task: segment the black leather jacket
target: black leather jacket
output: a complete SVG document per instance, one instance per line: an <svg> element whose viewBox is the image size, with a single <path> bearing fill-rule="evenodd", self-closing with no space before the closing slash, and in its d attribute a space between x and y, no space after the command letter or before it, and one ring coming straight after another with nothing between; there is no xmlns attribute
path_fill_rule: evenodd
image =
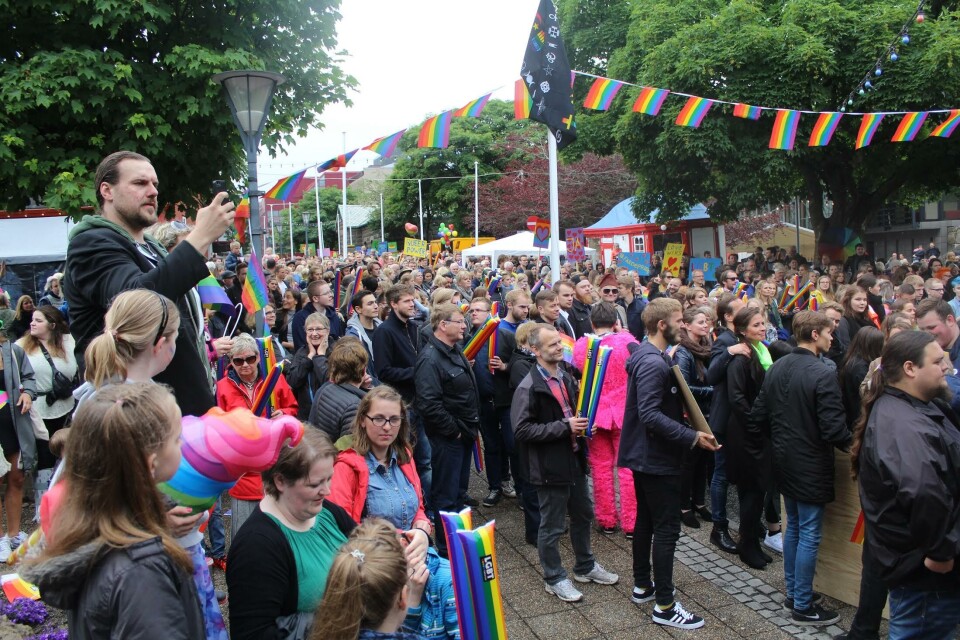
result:
<svg viewBox="0 0 960 640"><path fill-rule="evenodd" d="M452 439L460 437L473 439L479 434L479 396L475 376L459 345L449 347L432 335L421 350L416 363L414 377L416 389L416 408L423 420L426 434L431 437L443 437Z"/></svg>

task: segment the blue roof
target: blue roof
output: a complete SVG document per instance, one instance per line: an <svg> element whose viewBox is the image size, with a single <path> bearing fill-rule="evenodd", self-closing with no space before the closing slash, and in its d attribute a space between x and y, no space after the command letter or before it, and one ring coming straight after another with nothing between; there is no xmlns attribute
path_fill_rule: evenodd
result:
<svg viewBox="0 0 960 640"><path fill-rule="evenodd" d="M586 229L591 230L598 230L622 227L640 224L652 224L656 222L656 216L660 210L656 209L646 215L646 219L637 219L632 210L633 196L617 204L600 220ZM691 208L681 220L709 220L709 215L707 209L704 205L698 203Z"/></svg>

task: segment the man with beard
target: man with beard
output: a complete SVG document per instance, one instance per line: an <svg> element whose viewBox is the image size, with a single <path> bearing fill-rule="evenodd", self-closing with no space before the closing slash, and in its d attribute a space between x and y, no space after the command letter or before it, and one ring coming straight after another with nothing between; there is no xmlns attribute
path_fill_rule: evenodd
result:
<svg viewBox="0 0 960 640"><path fill-rule="evenodd" d="M96 169L95 184L98 215L87 217L71 231L67 254L64 287L70 310L72 333L76 340L75 355L81 364L88 343L103 331L105 313L112 299L122 291L139 288L152 290L174 301L180 313L181 321L171 364L154 380L171 385L183 414L201 415L215 405L203 337L203 313L194 286L209 273L205 258L210 246L233 222L234 206L225 193L218 193L211 204L198 210L193 230L169 253L145 230L158 222L158 178L149 158L133 152L121 151L107 156ZM158 295L156 305L164 304Z"/></svg>
<svg viewBox="0 0 960 640"><path fill-rule="evenodd" d="M713 436L692 429L683 423L683 404L665 350L678 342L682 316L682 304L671 298L658 298L647 305L643 318L648 339L635 349L626 364L629 379L618 460L617 465L632 470L637 504L637 513L633 544L633 563L634 585L631 599L636 605L656 600L653 615L654 623L684 629L703 627L704 619L688 612L674 598L673 567L675 551L681 528L680 480L684 453L696 445L714 452L718 446ZM654 553L651 567L651 548Z"/></svg>

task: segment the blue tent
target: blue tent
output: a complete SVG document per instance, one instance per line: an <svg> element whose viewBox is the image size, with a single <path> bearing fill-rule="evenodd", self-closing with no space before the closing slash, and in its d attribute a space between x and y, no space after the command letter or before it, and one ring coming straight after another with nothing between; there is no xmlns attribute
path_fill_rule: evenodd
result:
<svg viewBox="0 0 960 640"><path fill-rule="evenodd" d="M602 218L594 224L586 228L587 231L594 231L627 227L642 224L656 224L656 217L659 212L658 208L654 210L643 219L638 220L632 210L633 196L617 204ZM709 220L709 215L706 207L698 203L692 207L682 219L683 221L702 220Z"/></svg>

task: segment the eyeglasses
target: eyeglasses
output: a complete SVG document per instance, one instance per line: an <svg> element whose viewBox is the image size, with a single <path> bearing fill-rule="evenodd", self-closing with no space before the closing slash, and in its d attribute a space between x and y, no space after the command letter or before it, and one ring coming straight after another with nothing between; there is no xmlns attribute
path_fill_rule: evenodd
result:
<svg viewBox="0 0 960 640"><path fill-rule="evenodd" d="M380 415L372 416L366 413L366 417L376 426L382 428L388 423L395 428L401 425L403 417L399 415L388 417Z"/></svg>
<svg viewBox="0 0 960 640"><path fill-rule="evenodd" d="M737 278L735 277L728 277L723 279L726 281L737 280Z"/></svg>
<svg viewBox="0 0 960 640"><path fill-rule="evenodd" d="M252 365L256 363L258 359L258 355L252 355L245 357L235 357L231 359L233 366L239 367L245 364Z"/></svg>
<svg viewBox="0 0 960 640"><path fill-rule="evenodd" d="M328 329L322 328L309 328L304 330L307 333L321 333L329 331Z"/></svg>
<svg viewBox="0 0 960 640"><path fill-rule="evenodd" d="M619 290L615 288L605 288L600 291L604 294L615 294L619 293Z"/></svg>
<svg viewBox="0 0 960 640"><path fill-rule="evenodd" d="M466 324L465 320L461 318L460 320L445 320L442 322L446 322L454 324Z"/></svg>

